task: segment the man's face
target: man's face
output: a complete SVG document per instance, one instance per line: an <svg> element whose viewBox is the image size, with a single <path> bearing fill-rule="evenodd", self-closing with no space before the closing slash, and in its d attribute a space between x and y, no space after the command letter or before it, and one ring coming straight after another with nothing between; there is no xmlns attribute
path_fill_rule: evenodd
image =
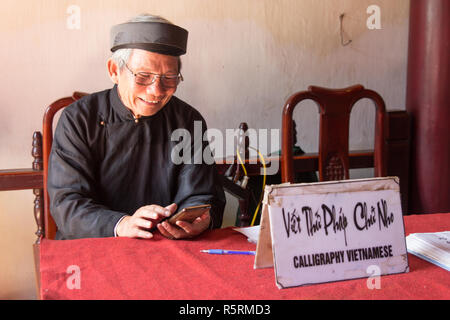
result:
<svg viewBox="0 0 450 320"><path fill-rule="evenodd" d="M118 91L121 99L125 106L129 108L135 116L150 116L155 114L165 106L175 92L177 87L167 88L162 85L160 77L158 78L150 85L140 85L135 82L135 78L133 74L142 73L150 73L162 75L177 75L179 72L178 57L165 55L160 54L138 49L134 49L131 54L126 66L123 67L118 74L117 79Z"/></svg>

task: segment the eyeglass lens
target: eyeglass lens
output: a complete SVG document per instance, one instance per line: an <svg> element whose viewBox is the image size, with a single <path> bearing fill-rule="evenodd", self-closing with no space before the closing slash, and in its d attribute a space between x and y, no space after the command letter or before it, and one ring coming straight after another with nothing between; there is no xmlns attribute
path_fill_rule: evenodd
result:
<svg viewBox="0 0 450 320"><path fill-rule="evenodd" d="M144 85L149 85L153 84L156 80L156 78L160 78L161 84L165 87L175 87L178 85L180 77L178 75L174 76L157 75L151 74L147 75L137 74L135 76L135 80L137 84Z"/></svg>

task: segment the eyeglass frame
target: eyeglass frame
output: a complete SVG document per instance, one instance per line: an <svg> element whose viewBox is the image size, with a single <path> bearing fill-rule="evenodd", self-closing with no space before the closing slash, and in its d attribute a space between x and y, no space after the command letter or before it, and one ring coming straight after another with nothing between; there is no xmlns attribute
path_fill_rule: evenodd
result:
<svg viewBox="0 0 450 320"><path fill-rule="evenodd" d="M133 73L135 72L130 69L130 68L124 60L124 64L130 73L134 76L134 80L136 84L143 86L149 86L155 83L157 78L161 79L166 78L167 80L167 76L150 72ZM183 76L182 75L180 71L174 78L176 77L178 80L176 85L172 87L165 86L163 81L161 81L161 85L165 88L176 88L179 84L180 82L184 80ZM136 81L136 77L139 75L145 78L148 74L149 79L151 75L151 82L147 84L140 83Z"/></svg>

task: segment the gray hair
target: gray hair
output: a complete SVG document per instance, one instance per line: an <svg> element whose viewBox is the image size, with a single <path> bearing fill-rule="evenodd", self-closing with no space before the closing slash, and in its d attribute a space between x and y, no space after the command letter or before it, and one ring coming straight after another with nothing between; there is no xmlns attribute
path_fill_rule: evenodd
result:
<svg viewBox="0 0 450 320"><path fill-rule="evenodd" d="M130 48L124 48L116 50L111 56L111 59L116 62L119 68L120 72L124 66L129 60L130 56L134 49ZM126 22L157 22L161 23L174 24L166 19L160 16L148 14L141 14L134 17ZM181 71L181 59L182 58L178 57L178 61L179 71Z"/></svg>

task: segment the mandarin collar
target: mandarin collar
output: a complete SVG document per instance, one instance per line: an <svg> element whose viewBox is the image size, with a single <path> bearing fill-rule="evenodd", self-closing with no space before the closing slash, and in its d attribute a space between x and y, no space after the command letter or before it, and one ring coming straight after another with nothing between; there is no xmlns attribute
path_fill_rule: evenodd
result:
<svg viewBox="0 0 450 320"><path fill-rule="evenodd" d="M112 106L115 111L119 116L125 120L134 120L134 116L131 110L124 105L120 98L118 93L117 84L115 84L111 90L110 93L110 99Z"/></svg>

